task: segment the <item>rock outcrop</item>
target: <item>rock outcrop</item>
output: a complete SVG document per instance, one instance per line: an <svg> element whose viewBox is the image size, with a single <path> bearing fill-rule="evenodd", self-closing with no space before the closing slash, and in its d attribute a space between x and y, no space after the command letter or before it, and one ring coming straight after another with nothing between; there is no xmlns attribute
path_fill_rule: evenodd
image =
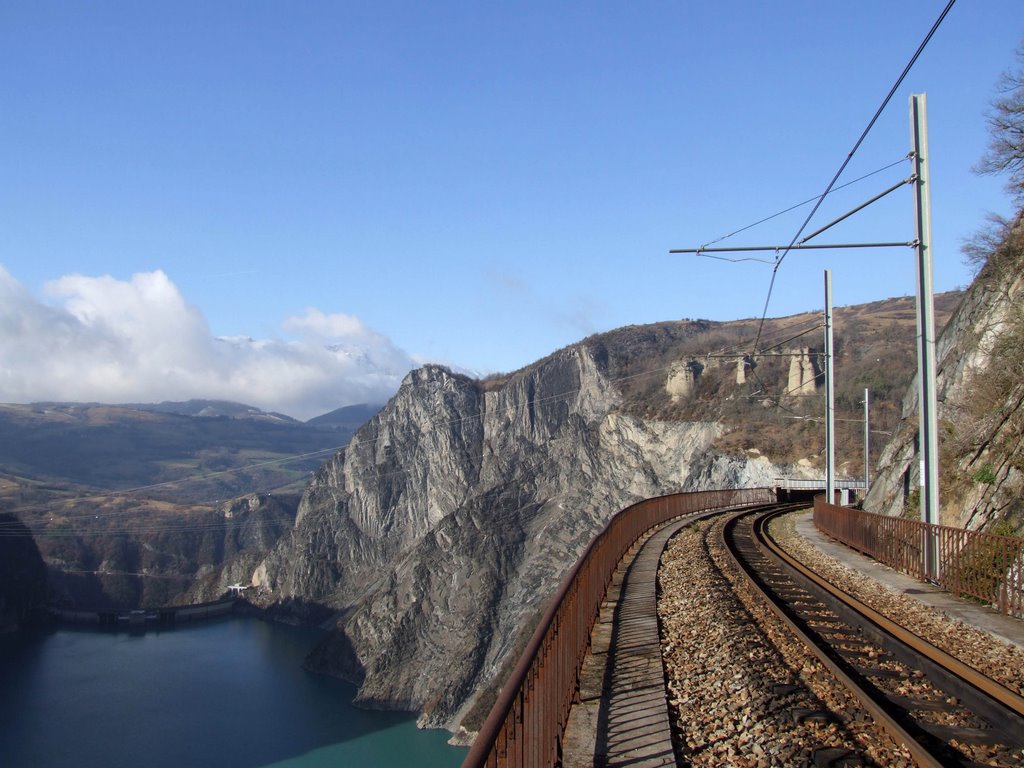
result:
<svg viewBox="0 0 1024 768"><path fill-rule="evenodd" d="M222 519L216 522L212 541L207 545L208 559L198 564L191 588L185 595L179 596L175 602L183 604L216 600L226 593L230 585L249 582L253 571L273 548L281 537L290 531L296 518L296 497L253 493L221 503L219 510Z"/></svg>
<svg viewBox="0 0 1024 768"><path fill-rule="evenodd" d="M684 363L680 362L675 363L670 370L666 384L666 391L669 395L673 403L677 403L692 396L705 366L695 360L691 360Z"/></svg>
<svg viewBox="0 0 1024 768"><path fill-rule="evenodd" d="M1003 532L1024 530L1024 354L1024 229L1019 218L1014 229L1009 228L939 337L936 343L940 454L940 522L951 526L990 530L998 524ZM890 515L919 516L920 456L918 450L918 391L916 378L904 397L901 420L894 435L879 458L878 472L864 505L868 510Z"/></svg>
<svg viewBox="0 0 1024 768"><path fill-rule="evenodd" d="M358 704L421 711L423 725L455 728L502 673L566 570L613 513L636 500L678 490L770 484L779 471L764 458L726 458L708 450L723 428L718 422L664 422L637 418L620 410L621 395L585 344L562 351L496 385L474 381L433 365L408 374L395 398L357 434L348 448L318 470L301 503L295 529L258 568L252 578L269 603L313 616L326 609L335 612L333 633L309 658L314 668L354 680L359 685Z"/></svg>
<svg viewBox="0 0 1024 768"><path fill-rule="evenodd" d="M52 537L47 543L49 582L54 602L58 606L92 611L149 608L214 600L224 595L230 584L249 581L253 570L281 538L293 529L298 499L295 495L250 494L220 503L213 509L193 512L190 516L162 525L150 522L151 529L91 537Z"/></svg>
<svg viewBox="0 0 1024 768"><path fill-rule="evenodd" d="M787 386L787 394L793 396L812 394L816 391L817 385L821 372L815 364L810 349L802 347L797 354L791 358Z"/></svg>

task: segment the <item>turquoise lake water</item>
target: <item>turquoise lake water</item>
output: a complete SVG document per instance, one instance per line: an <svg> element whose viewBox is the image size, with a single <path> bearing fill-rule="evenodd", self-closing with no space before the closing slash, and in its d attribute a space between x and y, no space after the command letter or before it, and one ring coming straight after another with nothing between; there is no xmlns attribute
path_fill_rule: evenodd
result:
<svg viewBox="0 0 1024 768"><path fill-rule="evenodd" d="M65 629L0 637L0 765L4 768L191 768L315 768L359 766L447 768L460 765L467 751L446 745L447 732L419 730L410 715L362 711L349 704L356 690L350 685L305 671L300 664L317 639L316 632L247 619L227 619L175 629L134 634Z"/></svg>

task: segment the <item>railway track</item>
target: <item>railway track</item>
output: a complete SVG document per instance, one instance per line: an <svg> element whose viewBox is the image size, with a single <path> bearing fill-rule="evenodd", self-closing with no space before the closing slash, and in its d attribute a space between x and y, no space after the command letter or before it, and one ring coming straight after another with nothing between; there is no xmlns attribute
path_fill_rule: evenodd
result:
<svg viewBox="0 0 1024 768"><path fill-rule="evenodd" d="M877 725L908 750L920 766L1024 766L1024 698L938 649L912 631L886 619L789 557L766 533L770 517L792 510L793 506L778 507L733 515L721 529L722 541L732 559L783 622L854 696Z"/></svg>

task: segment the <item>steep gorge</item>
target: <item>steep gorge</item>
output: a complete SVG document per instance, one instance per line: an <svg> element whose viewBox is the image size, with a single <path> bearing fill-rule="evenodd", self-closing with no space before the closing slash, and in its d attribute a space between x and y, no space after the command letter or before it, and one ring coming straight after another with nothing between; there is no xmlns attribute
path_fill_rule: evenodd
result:
<svg viewBox="0 0 1024 768"><path fill-rule="evenodd" d="M700 364L702 373L681 392L671 379L696 350L711 350L750 325L686 321L612 332L569 347L517 373L480 383L433 365L410 373L391 402L359 431L348 448L318 470L301 501L295 528L253 573L264 606L310 620L331 616L333 633L309 658L311 667L358 682L360 705L421 711L424 726L472 729L512 653L567 569L612 514L636 500L679 490L770 485L781 475L818 475L813 448L801 461L778 465L767 459L763 420L739 427L726 417L773 412L763 388L769 384L784 392L790 376L790 361L762 361L758 380L748 383L738 376L736 362ZM903 311L880 325L911 349ZM780 416L774 425L782 435L791 423ZM805 362L810 353L804 348L793 353ZM866 310L857 307L847 314L855 319ZM795 321L775 322L783 331Z"/></svg>

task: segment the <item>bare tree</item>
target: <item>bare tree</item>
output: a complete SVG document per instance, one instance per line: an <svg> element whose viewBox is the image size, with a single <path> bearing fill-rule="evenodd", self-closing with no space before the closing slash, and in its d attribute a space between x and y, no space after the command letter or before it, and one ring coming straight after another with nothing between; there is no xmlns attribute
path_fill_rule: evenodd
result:
<svg viewBox="0 0 1024 768"><path fill-rule="evenodd" d="M999 252L1000 247L1008 238L1012 228L1012 222L995 213L990 212L986 217L985 223L969 238L964 241L961 247L965 264L977 272L988 263L990 257Z"/></svg>
<svg viewBox="0 0 1024 768"><path fill-rule="evenodd" d="M974 169L985 174L1008 174L1007 189L1018 203L1024 202L1024 42L1016 49L1017 66L1004 72L998 81L996 98L991 102L991 107L986 116L991 135L987 152Z"/></svg>

